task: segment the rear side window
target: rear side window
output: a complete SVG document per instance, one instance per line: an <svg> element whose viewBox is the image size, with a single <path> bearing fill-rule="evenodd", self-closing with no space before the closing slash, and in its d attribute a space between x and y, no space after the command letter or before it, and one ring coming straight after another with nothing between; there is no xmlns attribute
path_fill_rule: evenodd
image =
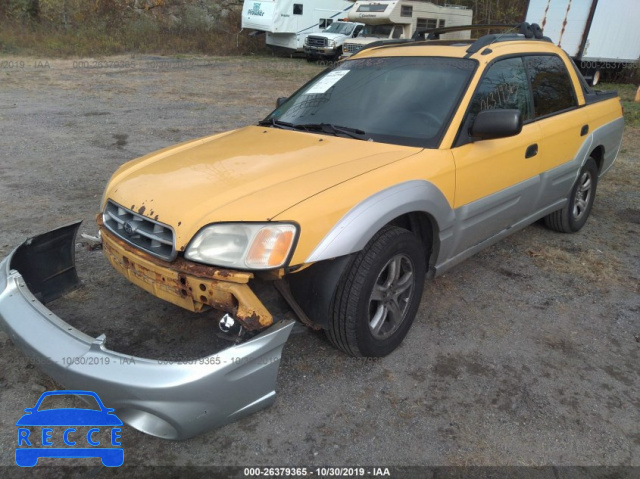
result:
<svg viewBox="0 0 640 479"><path fill-rule="evenodd" d="M419 18L417 20L417 28L436 28L437 24L437 19Z"/></svg>
<svg viewBox="0 0 640 479"><path fill-rule="evenodd" d="M496 109L520 109L524 121L531 119L530 90L522 58L510 58L498 61L491 66L482 80L472 100L468 119L473 119L481 110Z"/></svg>
<svg viewBox="0 0 640 479"><path fill-rule="evenodd" d="M571 79L563 61L555 55L542 55L525 57L525 63L532 86L534 103L535 117L538 118L566 110L577 106L577 100Z"/></svg>

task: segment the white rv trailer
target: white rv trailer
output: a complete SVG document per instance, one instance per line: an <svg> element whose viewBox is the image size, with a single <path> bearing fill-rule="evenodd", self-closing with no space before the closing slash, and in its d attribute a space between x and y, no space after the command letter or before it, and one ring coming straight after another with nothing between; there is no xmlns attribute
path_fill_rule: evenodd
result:
<svg viewBox="0 0 640 479"><path fill-rule="evenodd" d="M242 28L265 32L267 45L281 48L291 51L303 51L304 41L308 34L320 32L326 28L335 20L344 19L353 5L353 0L244 0L242 15Z"/></svg>
<svg viewBox="0 0 640 479"><path fill-rule="evenodd" d="M526 21L530 23L538 23L546 36L572 56L587 80L596 84L602 69L633 68L640 55L640 35L638 31L640 24L640 0L529 0Z"/></svg>
<svg viewBox="0 0 640 479"><path fill-rule="evenodd" d="M418 28L432 28L471 25L473 13L471 9L463 6L439 6L425 0L370 0L368 1L357 1L349 12L348 16L349 20L364 23L368 25L358 37L345 42L343 48L344 56L350 56L363 48L366 44L385 39L409 39ZM460 31L441 35L441 40L470 39L470 31Z"/></svg>

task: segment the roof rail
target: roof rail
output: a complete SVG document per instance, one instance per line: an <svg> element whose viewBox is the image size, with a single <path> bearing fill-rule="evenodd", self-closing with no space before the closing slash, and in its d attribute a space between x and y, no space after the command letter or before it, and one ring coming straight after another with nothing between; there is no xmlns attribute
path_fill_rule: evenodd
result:
<svg viewBox="0 0 640 479"><path fill-rule="evenodd" d="M440 35L452 32L465 31L471 31L485 29L497 29L501 28L508 29L513 29L518 28L521 24L477 24L475 25L464 25L448 27L432 28L420 28L415 31L412 37L413 40L436 40L440 39Z"/></svg>
<svg viewBox="0 0 640 479"><path fill-rule="evenodd" d="M541 27L537 24L531 24L524 22L516 24L484 24L466 25L437 28L421 28L416 30L412 37L413 40L427 39L428 40L436 40L440 39L440 35L452 32L481 30L486 29L495 29L518 30L518 34L524 35L525 38L529 39L533 38L538 39L544 39Z"/></svg>
<svg viewBox="0 0 640 479"><path fill-rule="evenodd" d="M467 50L467 54L472 54L493 43L526 39L531 40L538 40L548 42L553 42L547 37L543 36L543 32L541 28L538 24L531 24L525 22L517 24L483 24L458 26L437 28L425 28L417 29L411 39L378 40L364 46L360 51L371 48L393 46L401 44L412 43L427 40L439 40L441 34L460 31L488 29L518 30L515 33L490 34L485 35L474 41L470 40L471 44ZM464 40L457 40L457 42L464 42ZM429 43L420 43L424 45Z"/></svg>

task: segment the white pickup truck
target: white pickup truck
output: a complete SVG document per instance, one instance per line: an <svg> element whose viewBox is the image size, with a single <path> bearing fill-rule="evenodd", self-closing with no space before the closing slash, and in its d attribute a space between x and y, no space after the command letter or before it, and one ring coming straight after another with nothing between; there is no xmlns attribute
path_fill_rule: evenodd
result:
<svg viewBox="0 0 640 479"><path fill-rule="evenodd" d="M339 21L335 21L325 30L318 34L307 36L304 46L304 51L308 60L310 61L318 59L336 59L342 54L344 42L348 39L357 37L365 26L363 23Z"/></svg>

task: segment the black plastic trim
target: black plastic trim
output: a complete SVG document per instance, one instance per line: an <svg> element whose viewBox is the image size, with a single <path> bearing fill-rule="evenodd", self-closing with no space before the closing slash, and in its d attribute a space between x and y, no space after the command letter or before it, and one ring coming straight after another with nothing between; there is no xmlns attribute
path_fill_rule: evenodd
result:
<svg viewBox="0 0 640 479"><path fill-rule="evenodd" d="M299 272L286 276L292 295L298 304L310 319L324 329L327 329L331 305L338 284L346 268L356 253L329 260L318 262Z"/></svg>
<svg viewBox="0 0 640 479"><path fill-rule="evenodd" d="M29 238L20 246L16 250L11 260L10 268L19 271L33 295L44 304L56 299L79 287L80 283L75 266L75 237L82 221L78 222Z"/></svg>

